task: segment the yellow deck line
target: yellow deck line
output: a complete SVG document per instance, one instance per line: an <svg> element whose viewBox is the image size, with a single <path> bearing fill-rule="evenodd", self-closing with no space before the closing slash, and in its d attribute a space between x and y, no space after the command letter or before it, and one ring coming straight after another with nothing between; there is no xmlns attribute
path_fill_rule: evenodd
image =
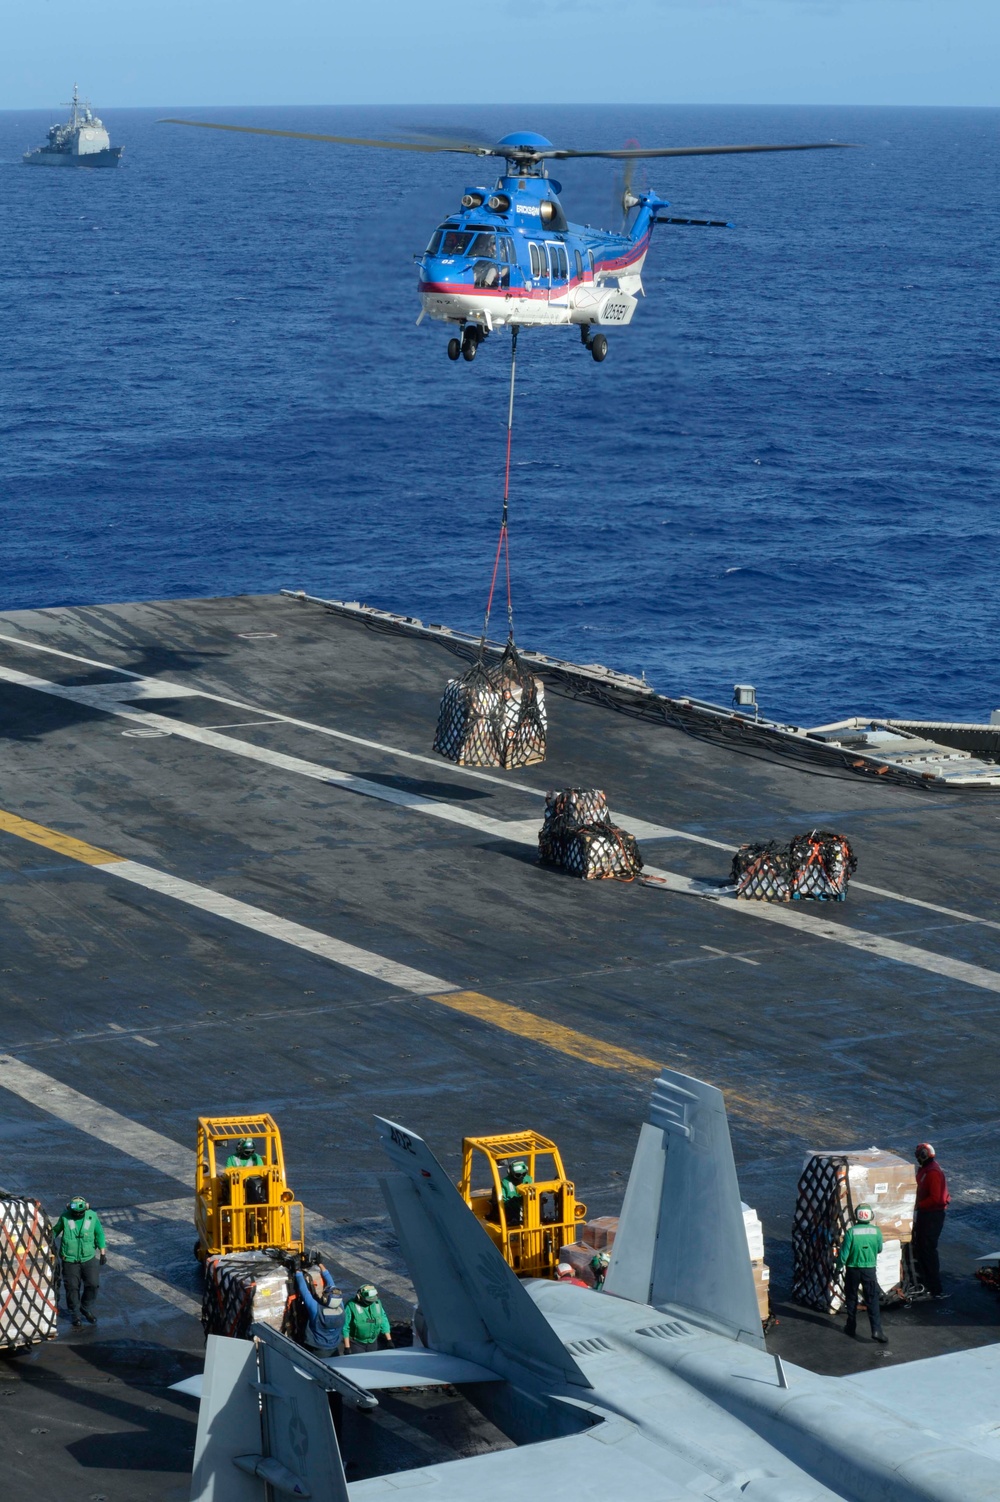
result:
<svg viewBox="0 0 1000 1502"><path fill-rule="evenodd" d="M20 817L0 809L0 830L46 847L57 853L87 865L102 866L124 861L126 858Z"/></svg>
<svg viewBox="0 0 1000 1502"><path fill-rule="evenodd" d="M430 1000L514 1034L548 1046L556 1051L590 1064L639 1075L647 1081L659 1072L665 1063L630 1051L547 1019L523 1009L476 992L458 991L428 995Z"/></svg>

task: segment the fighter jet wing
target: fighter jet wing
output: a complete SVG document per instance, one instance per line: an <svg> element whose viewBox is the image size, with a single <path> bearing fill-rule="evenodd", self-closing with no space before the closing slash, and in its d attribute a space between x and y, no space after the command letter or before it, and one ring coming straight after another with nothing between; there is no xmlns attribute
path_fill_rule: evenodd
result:
<svg viewBox="0 0 1000 1502"><path fill-rule="evenodd" d="M838 1380L848 1388L862 1391L869 1401L916 1424L923 1420L929 1428L947 1437L950 1443L969 1447L1000 1461L1000 1343L986 1346L878 1369Z"/></svg>
<svg viewBox="0 0 1000 1502"><path fill-rule="evenodd" d="M630 1423L622 1419L606 1422L580 1434L352 1483L349 1487L350 1502L373 1502L377 1499L398 1497L403 1484L407 1492L439 1502L493 1502L518 1497L545 1498L545 1502L607 1502L611 1498L641 1498L643 1502L692 1502L697 1494L664 1476L664 1450L647 1442Z"/></svg>
<svg viewBox="0 0 1000 1502"><path fill-rule="evenodd" d="M341 1371L360 1387L368 1391L408 1388L421 1388L500 1381L498 1374L473 1362L458 1357L416 1348L404 1348L361 1355L324 1359L324 1365L335 1371Z"/></svg>

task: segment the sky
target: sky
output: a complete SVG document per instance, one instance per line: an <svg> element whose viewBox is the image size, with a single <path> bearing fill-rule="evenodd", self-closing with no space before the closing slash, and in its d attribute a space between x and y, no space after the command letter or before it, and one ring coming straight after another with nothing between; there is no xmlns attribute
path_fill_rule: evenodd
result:
<svg viewBox="0 0 1000 1502"><path fill-rule="evenodd" d="M189 0L6 0L0 11L0 109L52 108L67 97L74 78L99 108L258 104L265 105L532 103L795 104L1000 106L1000 0L613 0L544 0L429 5L412 0Z"/></svg>

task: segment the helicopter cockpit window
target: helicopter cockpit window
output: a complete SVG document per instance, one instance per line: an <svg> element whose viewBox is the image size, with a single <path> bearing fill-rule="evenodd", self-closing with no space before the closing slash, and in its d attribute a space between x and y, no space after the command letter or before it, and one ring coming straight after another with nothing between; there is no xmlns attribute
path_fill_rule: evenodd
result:
<svg viewBox="0 0 1000 1502"><path fill-rule="evenodd" d="M449 231L444 234L439 253L444 256L456 256L465 254L467 248L472 237L469 233L456 231Z"/></svg>
<svg viewBox="0 0 1000 1502"><path fill-rule="evenodd" d="M496 246L496 236L492 233L478 233L468 251L469 256L495 257L497 253Z"/></svg>
<svg viewBox="0 0 1000 1502"><path fill-rule="evenodd" d="M427 246L425 253L430 256L436 256L441 242L443 232L437 229L432 236Z"/></svg>

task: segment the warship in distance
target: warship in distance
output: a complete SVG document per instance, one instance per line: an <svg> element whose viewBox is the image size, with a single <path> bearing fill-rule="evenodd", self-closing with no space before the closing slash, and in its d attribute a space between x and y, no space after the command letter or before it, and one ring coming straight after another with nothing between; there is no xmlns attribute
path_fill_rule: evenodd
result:
<svg viewBox="0 0 1000 1502"><path fill-rule="evenodd" d="M74 83L73 97L69 104L72 112L68 122L49 127L47 144L23 155L24 164L35 165L81 167L117 167L123 148L111 145L109 136L101 120L93 114L89 102L79 101L78 88Z"/></svg>

